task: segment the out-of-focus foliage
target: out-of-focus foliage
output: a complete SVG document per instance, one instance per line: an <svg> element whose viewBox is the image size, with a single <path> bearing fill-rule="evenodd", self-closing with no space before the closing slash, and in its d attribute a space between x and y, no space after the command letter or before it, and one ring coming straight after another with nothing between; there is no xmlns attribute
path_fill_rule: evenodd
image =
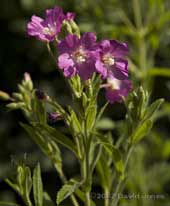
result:
<svg viewBox="0 0 170 206"><path fill-rule="evenodd" d="M76 12L78 22L82 31L95 31L99 36L99 38L114 38L128 42L130 49L130 57L129 57L131 76L135 85L141 84L148 89L153 100L160 97L166 100L161 109L155 116L156 124L148 138L141 143L135 150L130 162L129 169L130 173L125 189L125 193L156 194L156 193L165 195L165 199L161 200L147 199L137 199L132 202L122 200L122 203L137 205L161 205L169 203L170 167L170 157L169 124L170 106L168 102L170 99L169 83L170 71L170 0L131 0L127 1L121 0L81 0L69 0L65 1L45 0L1 0L0 11L0 20L1 26L0 41L1 45L0 50L0 65L1 69L0 82L0 89L6 91L14 91L24 72L27 71L31 74L37 88L42 88L53 96L57 96L58 101L66 105L70 98L66 93L65 86L56 69L55 64L49 61L50 57L43 44L27 37L25 30L27 21L34 12L38 15L43 15L43 11L47 8L56 5L62 6L64 10ZM16 122L20 122L23 116L19 111L12 114L6 113L4 104L0 105L0 143L1 147L0 152L0 179L11 173L11 153L18 159L22 158L23 153L26 151L30 165L35 165L36 161L40 160L45 180L48 173L52 174L51 179L46 187L51 193L57 188L50 188L50 182L54 182L52 178L56 178L55 174L50 162L43 155L23 131ZM104 119L98 126L104 130L107 126L117 137L117 128L121 127L121 119L124 118L125 108L119 105L107 108L106 114L109 114L109 119ZM2 188L0 195L1 200L15 201L16 197L14 193L0 181L0 189ZM73 173L77 173L75 159L63 149L64 155L64 165Z"/></svg>

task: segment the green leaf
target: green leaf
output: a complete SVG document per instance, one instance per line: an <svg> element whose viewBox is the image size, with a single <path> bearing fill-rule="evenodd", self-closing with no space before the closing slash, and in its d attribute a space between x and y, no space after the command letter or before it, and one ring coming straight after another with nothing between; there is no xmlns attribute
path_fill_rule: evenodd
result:
<svg viewBox="0 0 170 206"><path fill-rule="evenodd" d="M8 202L0 202L0 206L21 206L19 204Z"/></svg>
<svg viewBox="0 0 170 206"><path fill-rule="evenodd" d="M72 128L75 133L80 134L82 131L81 126L78 119L76 114L72 108L71 107L69 108L71 116L70 119L70 124Z"/></svg>
<svg viewBox="0 0 170 206"><path fill-rule="evenodd" d="M108 143L104 143L104 146L107 152L111 155L112 155L112 157L113 163L120 179L123 180L124 178L124 166L122 158L120 152L115 146Z"/></svg>
<svg viewBox="0 0 170 206"><path fill-rule="evenodd" d="M110 102L106 102L102 107L99 112L98 117L97 115L97 120L95 121L99 121L103 114L105 110L109 103Z"/></svg>
<svg viewBox="0 0 170 206"><path fill-rule="evenodd" d="M34 170L33 175L33 191L35 206L43 206L43 186L41 176L41 172L40 165L39 162Z"/></svg>
<svg viewBox="0 0 170 206"><path fill-rule="evenodd" d="M97 163L98 162L101 155L102 147L99 143L99 145L97 144L93 144L95 145L91 148L93 148L90 154L90 159L89 157L90 161L90 170L91 174L92 174Z"/></svg>
<svg viewBox="0 0 170 206"><path fill-rule="evenodd" d="M147 108L143 118L143 119L147 120L146 119L152 118L155 113L159 108L164 101L164 99L159 99L154 102Z"/></svg>
<svg viewBox="0 0 170 206"><path fill-rule="evenodd" d="M70 180L64 185L63 186L59 191L57 194L57 199L56 201L58 206L63 200L64 200L70 196L70 195L74 193L74 192L81 184L82 183L75 181L77 180L72 179Z"/></svg>
<svg viewBox="0 0 170 206"><path fill-rule="evenodd" d="M28 125L24 124L21 123L21 126L27 131L30 136L36 143L44 153L46 155L49 157L55 166L59 174L60 172L61 174L62 166L62 162L60 150L58 146L56 141L52 139L55 137L52 138L45 134L42 134L42 132L43 130L39 128L34 128ZM38 131L41 130L41 132ZM47 142L48 140L48 144Z"/></svg>
<svg viewBox="0 0 170 206"><path fill-rule="evenodd" d="M45 124L47 120L46 115L46 113L44 103L42 100L39 100L35 97L33 101L34 109L34 111L37 116L38 123L39 122L43 124Z"/></svg>
<svg viewBox="0 0 170 206"><path fill-rule="evenodd" d="M86 111L86 126L87 130L91 131L94 126L96 118L97 109L96 105L89 105L89 106Z"/></svg>
<svg viewBox="0 0 170 206"><path fill-rule="evenodd" d="M76 155L77 155L77 151L75 146L73 142L69 139L70 138L66 136L57 130L47 125L37 124L34 125L36 130L36 128L39 129L51 138L52 138L53 141L59 143L64 146L68 148L70 150Z"/></svg>
<svg viewBox="0 0 170 206"><path fill-rule="evenodd" d="M149 118L149 120L147 120L143 123L141 124L143 125L139 125L135 131L133 133L131 137L131 143L134 144L138 142L149 133L149 132L152 127L152 122Z"/></svg>
<svg viewBox="0 0 170 206"><path fill-rule="evenodd" d="M46 155L47 153L47 146L46 142L43 138L41 134L37 133L37 132L33 127L23 123L20 123L20 124L26 131L33 140L41 149Z"/></svg>
<svg viewBox="0 0 170 206"><path fill-rule="evenodd" d="M100 155L100 158L98 162L97 161L96 169L100 179L100 184L104 190L107 189L107 191L110 187L111 183L111 169L108 162L108 158L103 150L101 157Z"/></svg>
<svg viewBox="0 0 170 206"><path fill-rule="evenodd" d="M121 155L119 151L110 141L110 139L105 137L105 136L98 133L96 133L96 135L98 138L99 142L103 145L105 149L108 153L111 157L112 155L112 160L116 170L119 176L119 177L121 180L124 179L124 166L123 161Z"/></svg>
<svg viewBox="0 0 170 206"><path fill-rule="evenodd" d="M49 138L48 139L48 149L49 149L48 153L50 157L50 158L55 165L55 167L59 173L60 175L62 172L62 162L61 153L59 148L56 142L55 142Z"/></svg>
<svg viewBox="0 0 170 206"><path fill-rule="evenodd" d="M32 186L32 184L31 171L29 167L25 167L25 183L24 181L25 185L24 184L25 192L25 196L28 201L30 201L30 196L29 198Z"/></svg>

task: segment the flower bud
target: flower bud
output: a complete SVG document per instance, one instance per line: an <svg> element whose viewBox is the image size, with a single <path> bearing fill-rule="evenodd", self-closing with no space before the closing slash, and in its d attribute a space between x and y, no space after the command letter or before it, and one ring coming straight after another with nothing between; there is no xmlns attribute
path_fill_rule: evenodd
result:
<svg viewBox="0 0 170 206"><path fill-rule="evenodd" d="M6 101L10 100L10 98L9 94L5 93L7 92L0 91L0 99Z"/></svg>
<svg viewBox="0 0 170 206"><path fill-rule="evenodd" d="M33 87L33 85L31 77L29 73L25 72L24 75L24 82L25 86L29 89L28 90L32 91Z"/></svg>
<svg viewBox="0 0 170 206"><path fill-rule="evenodd" d="M8 109L15 110L16 109L20 109L24 107L25 107L25 103L21 102L19 103L10 103L6 105Z"/></svg>
<svg viewBox="0 0 170 206"><path fill-rule="evenodd" d="M49 112L48 115L48 120L50 123L54 123L59 120L63 118L62 117L61 114L60 114L56 112Z"/></svg>
<svg viewBox="0 0 170 206"><path fill-rule="evenodd" d="M48 99L48 97L42 90L38 90L38 88L35 92L35 97L36 95L37 99L41 100L45 100L44 101Z"/></svg>

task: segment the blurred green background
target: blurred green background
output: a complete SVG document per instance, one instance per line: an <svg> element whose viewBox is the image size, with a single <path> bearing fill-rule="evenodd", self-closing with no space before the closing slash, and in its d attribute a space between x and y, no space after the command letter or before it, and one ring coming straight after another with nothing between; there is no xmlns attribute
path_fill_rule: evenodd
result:
<svg viewBox="0 0 170 206"><path fill-rule="evenodd" d="M89 31L95 32L98 36L99 41L101 38L114 39L128 42L130 49L129 64L130 74L133 81L134 87L140 85L148 89L151 95L151 101L158 98L165 98L166 101L161 110L157 115L154 128L149 136L136 148L135 153L131 159L129 167L129 178L126 185L125 192L129 193L152 194L163 194L166 198L156 200L150 199L130 200L130 203L122 199L122 204L127 203L139 206L144 205L167 205L170 201L170 123L169 119L170 113L170 35L170 0L131 0L127 1L123 0L65 0L61 1L53 0L1 0L0 5L0 23L1 27L0 38L0 89L10 93L16 91L17 85L23 77L24 72L30 72L36 88L40 88L57 98L63 104L67 104L70 100L70 96L66 87L56 68L56 65L52 62L44 44L32 38L29 38L26 33L26 25L30 18L34 14L43 16L45 9L55 6L61 6L65 12L72 11L76 13L76 20L82 32ZM3 101L0 106L0 200L20 201L19 197L1 180L7 177L13 172L12 165L25 158L30 166L35 166L36 162L40 161L42 167L44 186L55 199L56 191L61 185L54 169L49 161L18 124L25 119L19 110L8 114ZM116 137L121 132L118 126L124 118L125 114L125 108L121 105L110 105L105 113L102 126L104 130L107 128L113 132ZM71 154L62 148L66 175L70 177L78 172L77 164ZM105 102L103 95L99 102L101 106ZM96 182L95 190L101 192Z"/></svg>

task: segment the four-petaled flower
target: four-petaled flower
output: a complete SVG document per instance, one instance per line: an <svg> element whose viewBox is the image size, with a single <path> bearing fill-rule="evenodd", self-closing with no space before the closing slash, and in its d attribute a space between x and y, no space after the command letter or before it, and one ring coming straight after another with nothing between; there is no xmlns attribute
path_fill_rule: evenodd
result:
<svg viewBox="0 0 170 206"><path fill-rule="evenodd" d="M105 96L106 94L106 99L111 103L120 102L118 103L122 102L124 97L126 97L132 88L132 84L131 81L127 80L128 79L122 80L120 80L113 77L109 78L108 78L107 82L109 82L102 87L105 87L106 92Z"/></svg>
<svg viewBox="0 0 170 206"><path fill-rule="evenodd" d="M59 33L60 32L63 20L66 18L61 8L57 7L56 7L53 9L46 10L45 20L37 16L32 16L31 20L27 25L27 31L28 35L33 36L34 36L38 39L44 41L48 41L46 42L52 41L56 38Z"/></svg>
<svg viewBox="0 0 170 206"><path fill-rule="evenodd" d="M81 38L80 38L76 35L70 35L72 34L67 35L65 39L60 42L58 46L59 55L58 60L58 67L64 72L64 76L69 78L77 74L82 78L80 79L86 80L90 78L95 70L95 62L97 58L97 50L96 37L94 33L88 32L83 34Z"/></svg>
<svg viewBox="0 0 170 206"><path fill-rule="evenodd" d="M96 67L97 72L101 74L102 78L105 79L109 77L114 77L121 80L129 78L128 77L128 63L126 59L124 59L125 55L127 55L129 50L127 44L125 43L121 43L115 40L102 40L99 45L100 45L99 59L97 60L95 65Z"/></svg>

